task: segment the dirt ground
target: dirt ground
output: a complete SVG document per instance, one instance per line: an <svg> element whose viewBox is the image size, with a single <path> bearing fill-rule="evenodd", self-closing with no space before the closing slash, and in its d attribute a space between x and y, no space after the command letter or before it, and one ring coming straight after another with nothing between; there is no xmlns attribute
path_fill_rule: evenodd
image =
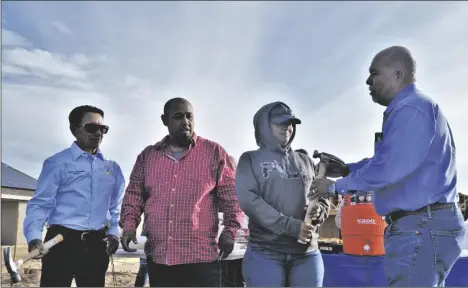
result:
<svg viewBox="0 0 468 288"><path fill-rule="evenodd" d="M139 258L114 258L114 265L116 277L116 287L133 287L139 265ZM14 284L13 287L39 287L41 263L40 260L31 260L23 265L20 273L22 279L21 283ZM3 260L3 254L2 252L1 287L9 287L11 284L10 277L5 267ZM109 268L106 277L106 287L114 287L113 281L111 264L109 264ZM18 247L16 253L16 260L27 254L27 247ZM75 286L73 281L72 286Z"/></svg>

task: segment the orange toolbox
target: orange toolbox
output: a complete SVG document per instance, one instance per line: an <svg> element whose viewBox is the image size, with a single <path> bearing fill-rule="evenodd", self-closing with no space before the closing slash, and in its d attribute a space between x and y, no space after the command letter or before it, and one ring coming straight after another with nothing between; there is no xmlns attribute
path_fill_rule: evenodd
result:
<svg viewBox="0 0 468 288"><path fill-rule="evenodd" d="M341 213L341 231L343 243L343 251L345 254L365 256L381 256L385 254L384 241L384 232L387 225L383 217L377 214L372 203L372 193L367 191L366 195L346 195L343 200L344 202Z"/></svg>

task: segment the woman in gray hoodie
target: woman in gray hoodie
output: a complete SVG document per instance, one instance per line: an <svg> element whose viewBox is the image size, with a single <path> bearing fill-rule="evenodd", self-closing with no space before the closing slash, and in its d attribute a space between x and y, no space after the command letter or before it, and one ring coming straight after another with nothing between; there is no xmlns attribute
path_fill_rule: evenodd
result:
<svg viewBox="0 0 468 288"><path fill-rule="evenodd" d="M243 260L243 276L247 286L265 286L318 287L322 286L324 273L323 261L319 250L317 241L318 237L317 228L328 216L330 204L326 198L321 198L315 210L313 225L306 225L303 221L306 211L307 197L314 175L314 164L308 155L294 151L291 147L296 131L296 125L302 122L294 116L290 108L282 102L275 102L263 106L254 116L255 137L259 149L243 153L239 159L236 175L236 190L240 207L249 218L249 244ZM298 239L305 240L307 244L298 243Z"/></svg>

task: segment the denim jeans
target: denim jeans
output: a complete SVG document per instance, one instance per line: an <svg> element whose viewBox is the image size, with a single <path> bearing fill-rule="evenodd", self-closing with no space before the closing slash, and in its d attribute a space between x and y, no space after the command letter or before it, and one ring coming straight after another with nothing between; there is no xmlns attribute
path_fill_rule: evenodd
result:
<svg viewBox="0 0 468 288"><path fill-rule="evenodd" d="M463 217L459 209L456 207L438 210L432 210L428 208L420 214L405 216L388 225L385 232L385 247L386 253L384 259L384 266L389 286L394 287L412 286L425 287L443 287L446 279L452 267L457 260L462 250L461 246L465 231Z"/></svg>
<svg viewBox="0 0 468 288"><path fill-rule="evenodd" d="M244 280L248 287L269 287L273 286L280 287L321 287L323 282L324 272L324 266L322 257L319 248L306 254L290 254L278 252L258 247L253 247L249 246L244 256L242 264L242 269Z"/></svg>
<svg viewBox="0 0 468 288"><path fill-rule="evenodd" d="M135 287L144 287L148 281L148 274L147 259L145 258L140 258L140 264L138 272L136 278L135 283Z"/></svg>

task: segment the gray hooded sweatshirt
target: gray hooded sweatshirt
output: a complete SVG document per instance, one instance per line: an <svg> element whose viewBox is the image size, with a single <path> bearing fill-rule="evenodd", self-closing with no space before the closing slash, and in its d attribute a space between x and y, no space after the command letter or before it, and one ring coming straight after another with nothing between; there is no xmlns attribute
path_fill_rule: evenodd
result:
<svg viewBox="0 0 468 288"><path fill-rule="evenodd" d="M249 245L273 250L285 253L304 253L318 248L317 240L319 236L316 227L311 242L307 244L301 244L297 242L300 232L300 228L305 216L305 209L310 186L315 176L314 171L314 164L308 155L294 151L290 146L295 136L296 130L295 124L291 139L286 147L281 147L272 133L270 126L270 112L272 108L285 103L275 102L264 106L254 115L254 124L256 141L259 149L243 153L239 159L236 174L236 191L239 203L241 208L249 218ZM328 216L330 204L326 198L321 198L319 202L323 212L318 222L323 222Z"/></svg>

